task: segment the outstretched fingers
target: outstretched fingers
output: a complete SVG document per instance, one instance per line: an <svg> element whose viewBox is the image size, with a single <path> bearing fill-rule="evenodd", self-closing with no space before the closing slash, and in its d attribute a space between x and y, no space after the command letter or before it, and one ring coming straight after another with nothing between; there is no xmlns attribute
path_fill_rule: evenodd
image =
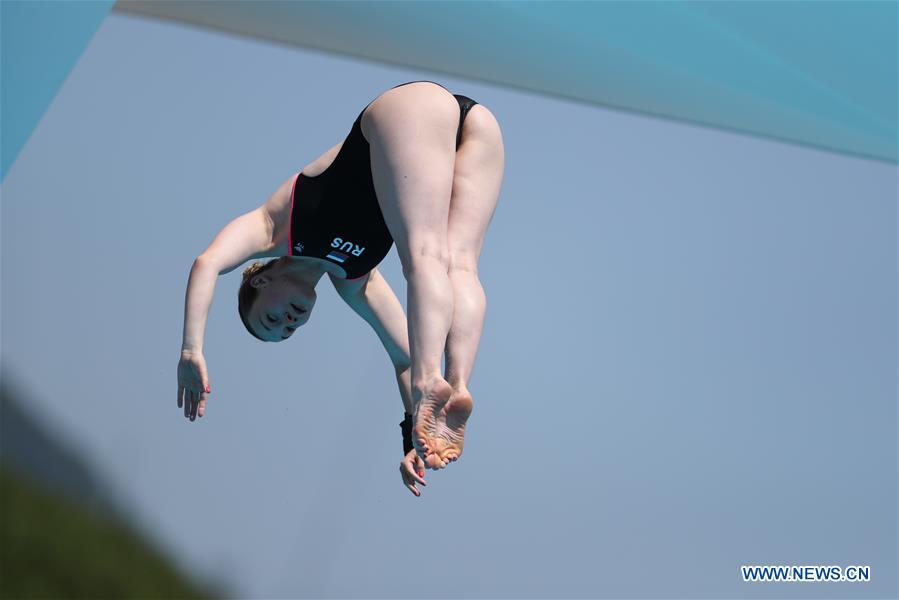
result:
<svg viewBox="0 0 899 600"><path fill-rule="evenodd" d="M210 390L208 386L205 392L194 391L188 388L179 385L177 393L177 405L179 409L183 409L183 413L185 418L192 421L199 417L203 417L205 413Z"/></svg>

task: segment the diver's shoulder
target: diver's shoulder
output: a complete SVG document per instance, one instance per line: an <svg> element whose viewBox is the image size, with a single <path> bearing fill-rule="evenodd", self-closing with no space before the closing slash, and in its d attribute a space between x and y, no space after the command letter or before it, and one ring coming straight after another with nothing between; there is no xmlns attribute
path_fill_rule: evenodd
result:
<svg viewBox="0 0 899 600"><path fill-rule="evenodd" d="M302 169L302 174L306 177L315 177L327 170L336 158L342 147L345 140L341 141L326 151L321 155Z"/></svg>
<svg viewBox="0 0 899 600"><path fill-rule="evenodd" d="M289 225L294 187L300 173L298 172L288 177L259 209L266 221L271 241L271 246L268 251L270 256L278 251L279 243L283 239L285 246L287 242L287 232Z"/></svg>

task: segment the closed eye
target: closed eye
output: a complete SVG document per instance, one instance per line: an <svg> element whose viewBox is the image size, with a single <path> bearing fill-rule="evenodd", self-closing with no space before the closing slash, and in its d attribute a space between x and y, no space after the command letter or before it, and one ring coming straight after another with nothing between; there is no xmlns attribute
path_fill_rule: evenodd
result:
<svg viewBox="0 0 899 600"><path fill-rule="evenodd" d="M291 303L291 307L293 307L296 311L300 313L304 313L307 312L306 309L299 307Z"/></svg>
<svg viewBox="0 0 899 600"><path fill-rule="evenodd" d="M266 315L268 320L270 323L274 323L278 321L269 315Z"/></svg>

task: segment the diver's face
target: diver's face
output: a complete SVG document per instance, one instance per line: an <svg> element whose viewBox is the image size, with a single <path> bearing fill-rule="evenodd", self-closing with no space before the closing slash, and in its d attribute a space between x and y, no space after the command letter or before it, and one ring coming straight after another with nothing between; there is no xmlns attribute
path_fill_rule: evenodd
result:
<svg viewBox="0 0 899 600"><path fill-rule="evenodd" d="M279 342L290 337L296 329L307 322L315 303L316 297L314 286L307 282L292 278L276 276L272 278L261 275L252 282L260 291L247 317L258 337L267 341Z"/></svg>

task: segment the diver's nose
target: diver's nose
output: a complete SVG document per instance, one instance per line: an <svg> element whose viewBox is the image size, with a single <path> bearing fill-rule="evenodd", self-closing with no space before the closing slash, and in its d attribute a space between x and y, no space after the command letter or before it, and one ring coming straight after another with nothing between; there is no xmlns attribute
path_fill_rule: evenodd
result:
<svg viewBox="0 0 899 600"><path fill-rule="evenodd" d="M298 322L302 315L306 310L293 304L292 304L287 308L285 310L285 314L288 321L293 323Z"/></svg>

